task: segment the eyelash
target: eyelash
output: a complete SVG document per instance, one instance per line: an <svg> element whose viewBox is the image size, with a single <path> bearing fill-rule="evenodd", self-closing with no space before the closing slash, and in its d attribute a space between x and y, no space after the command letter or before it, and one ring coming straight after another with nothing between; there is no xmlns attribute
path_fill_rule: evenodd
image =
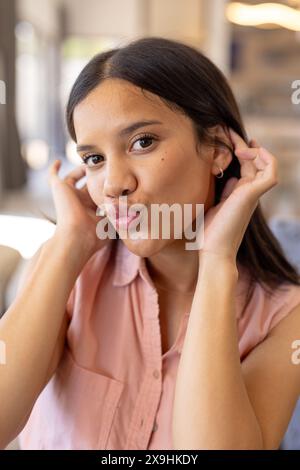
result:
<svg viewBox="0 0 300 470"><path fill-rule="evenodd" d="M145 139L150 139L154 141L157 140L153 135L149 134L144 134L140 136L131 144L134 145L137 141ZM99 156L103 157L102 156L94 153L90 154L87 154L82 157L83 162L81 163L87 165L88 165L88 160L93 157ZM95 165L97 165L96 163Z"/></svg>

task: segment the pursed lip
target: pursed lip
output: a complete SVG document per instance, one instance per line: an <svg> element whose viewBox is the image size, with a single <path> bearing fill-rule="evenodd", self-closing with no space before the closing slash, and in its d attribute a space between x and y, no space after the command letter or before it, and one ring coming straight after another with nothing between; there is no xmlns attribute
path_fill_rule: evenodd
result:
<svg viewBox="0 0 300 470"><path fill-rule="evenodd" d="M119 219L126 219L126 218L130 219L134 218L142 212L144 206L141 204L135 203L137 204L133 204L130 206L120 206L108 205L106 211L109 218L114 220L114 219L118 220Z"/></svg>
<svg viewBox="0 0 300 470"><path fill-rule="evenodd" d="M116 217L116 227L119 228L128 228L132 221L140 217L140 213L137 213L135 214Z"/></svg>

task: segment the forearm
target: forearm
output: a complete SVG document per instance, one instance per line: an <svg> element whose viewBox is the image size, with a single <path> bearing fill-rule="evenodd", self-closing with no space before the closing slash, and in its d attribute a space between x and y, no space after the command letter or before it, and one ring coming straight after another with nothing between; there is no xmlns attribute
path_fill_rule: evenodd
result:
<svg viewBox="0 0 300 470"><path fill-rule="evenodd" d="M173 411L173 440L175 449L228 449L251 448L258 449L262 447L261 431L249 399L243 379L240 361L235 306L235 292L238 275L235 265L226 262L203 258L200 262L199 275L186 335L178 370Z"/></svg>
<svg viewBox="0 0 300 470"><path fill-rule="evenodd" d="M78 248L71 242L58 240L54 237L45 243L33 270L15 300L0 321L0 340L4 343L6 351L6 364L0 365L0 425L1 441L3 438L3 434L17 427L19 422L27 415L45 382L45 378L56 343L65 312L66 304L75 281L87 259L83 252L79 253Z"/></svg>

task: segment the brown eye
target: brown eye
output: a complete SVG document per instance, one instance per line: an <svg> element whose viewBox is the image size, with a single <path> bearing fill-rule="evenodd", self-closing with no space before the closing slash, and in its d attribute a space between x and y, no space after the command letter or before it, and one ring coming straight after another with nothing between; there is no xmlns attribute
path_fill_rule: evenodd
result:
<svg viewBox="0 0 300 470"><path fill-rule="evenodd" d="M98 160L104 157L100 156L102 155L92 154L90 155L84 156L83 159L84 164L85 164L89 167L93 167L98 164L102 162Z"/></svg>
<svg viewBox="0 0 300 470"><path fill-rule="evenodd" d="M134 141L133 145L137 144L135 143L140 143L142 149L148 148L152 144L155 139L153 136L146 134L142 136L141 136L137 139ZM135 149L138 150L142 150L140 149ZM150 145L149 143L150 141Z"/></svg>

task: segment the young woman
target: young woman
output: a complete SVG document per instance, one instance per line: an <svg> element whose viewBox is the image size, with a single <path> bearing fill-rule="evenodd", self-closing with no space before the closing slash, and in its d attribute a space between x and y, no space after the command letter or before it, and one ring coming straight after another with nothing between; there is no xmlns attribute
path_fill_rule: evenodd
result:
<svg viewBox="0 0 300 470"><path fill-rule="evenodd" d="M179 42L153 37L137 40L126 46L97 55L86 65L73 86L67 106L67 124L84 163L61 179L58 174L61 162L55 161L49 169L49 178L57 215L57 226L54 236L44 244L31 262L17 297L1 321L0 337L7 343L7 364L1 371L0 434L3 447L19 433L21 449L278 449L300 393L300 375L294 349L300 336L300 290L298 273L285 257L279 244L270 231L260 209L259 198L278 183L276 158L254 141L248 141L234 97L222 73L199 51ZM115 239L100 239L96 227L100 219L95 208L105 205L109 218L117 204L126 198L130 207L137 203L148 208L155 204L192 204L194 223L196 204L204 204L204 242L198 250L187 250L185 232L182 237L135 238L120 236ZM81 189L76 185L85 175L87 183Z"/></svg>

